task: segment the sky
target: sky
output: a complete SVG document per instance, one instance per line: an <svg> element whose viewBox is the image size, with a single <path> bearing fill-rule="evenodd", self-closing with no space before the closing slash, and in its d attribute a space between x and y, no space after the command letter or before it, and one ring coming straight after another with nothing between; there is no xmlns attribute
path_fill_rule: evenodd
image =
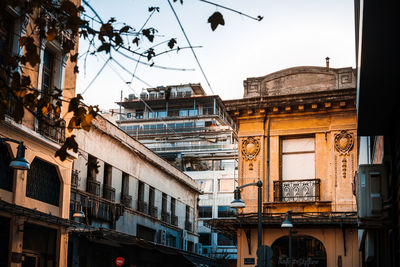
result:
<svg viewBox="0 0 400 267"><path fill-rule="evenodd" d="M329 56L331 68L355 67L355 40L353 0L217 0L213 2L223 5L254 17L259 15L265 17L260 21L252 20L242 15L196 0L184 0L182 4L170 0L192 45L198 47L194 50L206 77L204 77L190 49L181 49L178 53L174 52L166 53L154 59L154 65L187 70L183 71L156 68L137 63L112 52L113 59L123 66L125 70L112 60L108 62L101 73L97 75L107 59L105 55L81 57L78 62L80 70L77 83L77 93L81 93L86 104L97 104L104 110L119 107L114 103L120 100L121 94L125 97L133 93L137 95L145 88L190 83L200 83L207 94L218 94L223 100L243 98L243 82L246 78L263 76L287 68L299 66L325 66L325 58ZM162 42L171 38L176 38L179 47L188 47L187 42L171 9L166 0L91 0L90 3L102 19L106 21L114 16L121 27L125 23L139 30L149 17L148 7L159 7L161 12L155 12L144 28L155 27L158 31L153 44L143 42L143 49L159 43L155 48L157 52L168 50L167 44ZM207 20L216 10L224 16L225 25L212 31ZM81 56L87 49L87 42L81 39L79 44ZM147 57L139 59L147 63ZM138 79L132 77L133 71Z"/></svg>

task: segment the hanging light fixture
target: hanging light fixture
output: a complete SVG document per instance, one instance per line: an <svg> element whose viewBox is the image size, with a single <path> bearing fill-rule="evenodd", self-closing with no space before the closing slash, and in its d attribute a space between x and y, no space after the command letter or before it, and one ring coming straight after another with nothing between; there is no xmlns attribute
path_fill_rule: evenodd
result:
<svg viewBox="0 0 400 267"><path fill-rule="evenodd" d="M13 139L0 137L0 142L10 142L17 143L18 145L17 152L17 156L11 161L9 166L14 169L25 170L29 170L30 166L28 161L26 160L25 156L25 152L26 148L23 143L22 141L15 140Z"/></svg>

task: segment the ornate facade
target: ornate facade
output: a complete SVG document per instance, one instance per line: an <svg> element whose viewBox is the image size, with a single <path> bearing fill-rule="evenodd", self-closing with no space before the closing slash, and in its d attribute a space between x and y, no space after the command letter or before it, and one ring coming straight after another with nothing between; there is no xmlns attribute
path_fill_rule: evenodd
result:
<svg viewBox="0 0 400 267"><path fill-rule="evenodd" d="M357 245L357 227L356 204L352 184L357 165L357 144L355 98L355 71L351 68L332 69L321 67L296 67L276 72L263 77L249 78L244 82L244 99L223 102L239 127L239 185L255 182L260 178L263 183L262 210L263 244L272 247L273 253L272 261L274 266L286 266L288 259L288 230L280 227L287 211L292 209L293 237L293 266L302 266L307 263L317 266L358 266L359 256ZM257 188L247 187L242 190L242 198L247 207L240 211L237 219L227 220L210 220L209 225L223 231L237 234L238 244L238 266L254 266L257 261L256 251L257 247Z"/></svg>

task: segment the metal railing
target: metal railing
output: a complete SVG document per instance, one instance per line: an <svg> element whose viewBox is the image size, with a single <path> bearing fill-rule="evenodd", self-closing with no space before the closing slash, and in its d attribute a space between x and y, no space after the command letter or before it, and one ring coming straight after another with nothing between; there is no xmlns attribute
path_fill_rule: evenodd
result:
<svg viewBox="0 0 400 267"><path fill-rule="evenodd" d="M63 143L65 140L65 131L66 123L64 119L58 120L46 118L41 118L37 127L36 131L42 135L58 143Z"/></svg>
<svg viewBox="0 0 400 267"><path fill-rule="evenodd" d="M127 207L131 207L132 197L131 195L124 193L122 193L121 196L121 201L120 199L121 204Z"/></svg>
<svg viewBox="0 0 400 267"><path fill-rule="evenodd" d="M115 188L112 187L106 184L103 184L103 196L104 198L114 202L115 200L115 190L116 192Z"/></svg>
<svg viewBox="0 0 400 267"><path fill-rule="evenodd" d="M144 201L140 200L138 200L138 211L148 214L148 203Z"/></svg>
<svg viewBox="0 0 400 267"><path fill-rule="evenodd" d="M171 216L169 212L162 211L161 214L161 220L165 222L170 223L171 221Z"/></svg>
<svg viewBox="0 0 400 267"><path fill-rule="evenodd" d="M274 181L274 202L299 202L306 201L311 202L320 200L320 179L306 179L304 180L284 180Z"/></svg>
<svg viewBox="0 0 400 267"><path fill-rule="evenodd" d="M185 229L188 231L193 231L193 227L192 229L193 225L192 222L191 222L187 220L185 222Z"/></svg>
<svg viewBox="0 0 400 267"><path fill-rule="evenodd" d="M77 170L72 170L71 177L71 187L74 187L75 188L79 186L79 171Z"/></svg>
<svg viewBox="0 0 400 267"><path fill-rule="evenodd" d="M201 151L205 149L219 149L217 150L226 149L235 149L237 145L233 144L227 144L213 145L209 145L203 144L205 145L194 145L176 146L160 147L156 147L148 146L151 150L155 152L172 151Z"/></svg>
<svg viewBox="0 0 400 267"><path fill-rule="evenodd" d="M158 218L158 208L154 206L149 206L149 215L155 218Z"/></svg>
<svg viewBox="0 0 400 267"><path fill-rule="evenodd" d="M87 192L97 196L100 196L100 182L95 180L89 179L87 181Z"/></svg>
<svg viewBox="0 0 400 267"><path fill-rule="evenodd" d="M171 224L177 226L178 226L178 216L174 215L171 215Z"/></svg>

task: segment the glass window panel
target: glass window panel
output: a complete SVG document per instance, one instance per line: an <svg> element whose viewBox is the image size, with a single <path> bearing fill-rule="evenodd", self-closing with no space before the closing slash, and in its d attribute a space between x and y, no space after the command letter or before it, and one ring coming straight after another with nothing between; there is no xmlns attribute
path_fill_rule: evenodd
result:
<svg viewBox="0 0 400 267"><path fill-rule="evenodd" d="M196 121L196 127L204 127L205 126L205 122L203 121Z"/></svg>
<svg viewBox="0 0 400 267"><path fill-rule="evenodd" d="M314 179L315 177L315 153L302 153L300 154L286 154L282 155L282 179L285 180Z"/></svg>
<svg viewBox="0 0 400 267"><path fill-rule="evenodd" d="M315 143L314 138L310 138L288 139L282 141L282 151L283 153L292 152L297 152L314 151L315 149Z"/></svg>
<svg viewBox="0 0 400 267"><path fill-rule="evenodd" d="M218 206L218 218L231 217L236 217L237 214L237 210L228 206Z"/></svg>
<svg viewBox="0 0 400 267"><path fill-rule="evenodd" d="M188 116L188 110L179 110L179 116Z"/></svg>
<svg viewBox="0 0 400 267"><path fill-rule="evenodd" d="M199 209L199 218L212 218L212 206L200 206Z"/></svg>
<svg viewBox="0 0 400 267"><path fill-rule="evenodd" d="M197 109L192 109L194 110L189 110L189 116L194 116L198 115L198 113Z"/></svg>
<svg viewBox="0 0 400 267"><path fill-rule="evenodd" d="M219 179L218 182L218 191L221 192L233 192L234 190L234 179Z"/></svg>

